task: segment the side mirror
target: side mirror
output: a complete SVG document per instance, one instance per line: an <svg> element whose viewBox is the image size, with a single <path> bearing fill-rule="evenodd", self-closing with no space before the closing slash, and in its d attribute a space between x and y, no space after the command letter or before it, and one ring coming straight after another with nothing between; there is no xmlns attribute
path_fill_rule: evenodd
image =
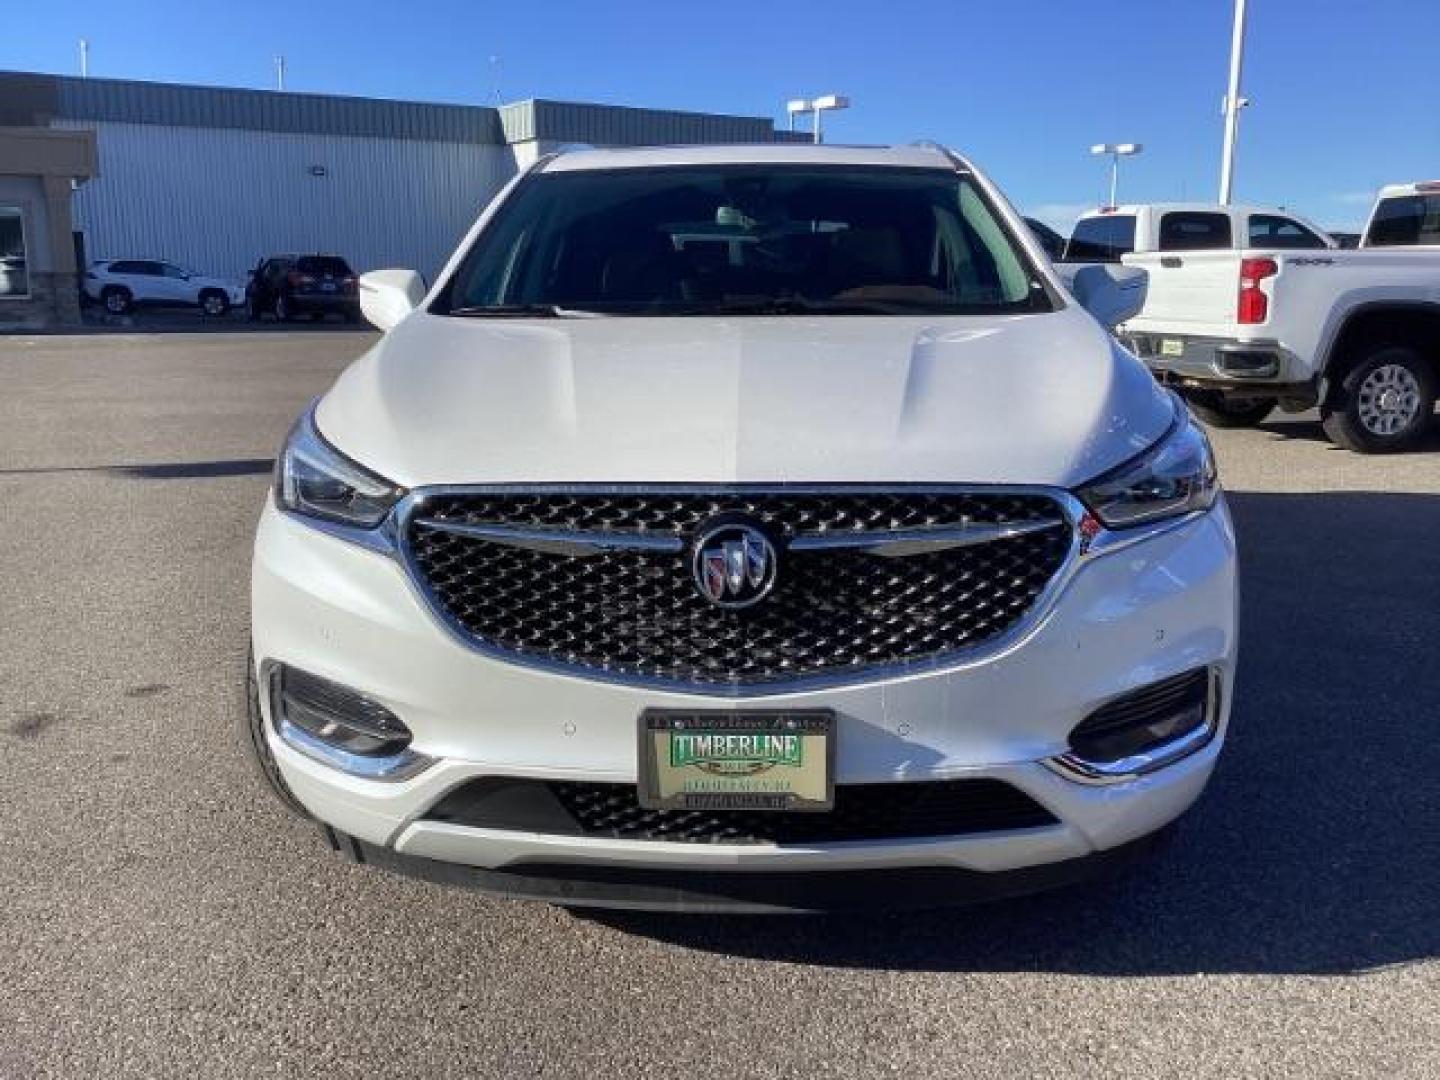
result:
<svg viewBox="0 0 1440 1080"><path fill-rule="evenodd" d="M361 310L367 320L380 331L387 331L400 322L422 302L426 291L423 279L417 272L407 269L383 269L362 274L358 282Z"/></svg>
<svg viewBox="0 0 1440 1080"><path fill-rule="evenodd" d="M1059 267L1076 301L1089 312L1108 330L1114 330L1116 326L1137 316L1143 308L1148 289L1148 273L1142 268L1108 264L1068 264Z"/></svg>

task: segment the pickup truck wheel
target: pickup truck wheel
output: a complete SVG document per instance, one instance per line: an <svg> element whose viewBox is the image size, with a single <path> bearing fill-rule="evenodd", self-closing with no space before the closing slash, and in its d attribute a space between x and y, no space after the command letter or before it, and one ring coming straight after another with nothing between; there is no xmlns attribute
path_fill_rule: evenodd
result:
<svg viewBox="0 0 1440 1080"><path fill-rule="evenodd" d="M1187 402L1193 411L1204 423L1215 428L1230 429L1256 426L1269 416L1278 403L1276 398L1260 398L1228 399L1218 392L1209 393L1201 392L1187 396Z"/></svg>
<svg viewBox="0 0 1440 1080"><path fill-rule="evenodd" d="M264 718L260 706L259 693L252 653L246 658L246 704L239 717L237 736L242 750L254 766L272 793L293 814L308 819L310 815L290 790L279 770L267 740Z"/></svg>
<svg viewBox="0 0 1440 1080"><path fill-rule="evenodd" d="M1383 453L1404 449L1418 439L1432 421L1436 397L1435 376L1429 364L1414 350L1399 346L1384 346L1370 353L1342 381L1331 406L1322 412L1322 422L1327 436L1339 446L1359 453Z"/></svg>

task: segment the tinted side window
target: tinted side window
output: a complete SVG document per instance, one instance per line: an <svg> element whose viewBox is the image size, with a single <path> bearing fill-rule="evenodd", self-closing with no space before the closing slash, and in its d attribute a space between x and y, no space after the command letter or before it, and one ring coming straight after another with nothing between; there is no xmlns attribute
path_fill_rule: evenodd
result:
<svg viewBox="0 0 1440 1080"><path fill-rule="evenodd" d="M141 264L133 261L118 261L109 264L109 272L113 274L127 275L136 274L142 274Z"/></svg>
<svg viewBox="0 0 1440 1080"><path fill-rule="evenodd" d="M1228 215L1219 213L1175 211L1162 215L1159 236L1159 251L1226 249L1232 246L1230 219Z"/></svg>
<svg viewBox="0 0 1440 1080"><path fill-rule="evenodd" d="M1248 246L1282 249L1319 249L1328 246L1321 237L1292 219L1276 215L1256 215L1248 217Z"/></svg>
<svg viewBox="0 0 1440 1080"><path fill-rule="evenodd" d="M1378 205L1365 240L1367 245L1380 246L1395 246L1440 244L1440 195L1417 195L1383 199Z"/></svg>
<svg viewBox="0 0 1440 1080"><path fill-rule="evenodd" d="M171 264L160 264L163 275L169 278L181 279L185 277L184 271L180 268Z"/></svg>
<svg viewBox="0 0 1440 1080"><path fill-rule="evenodd" d="M1119 262L1121 255L1134 251L1134 243L1136 219L1131 215L1104 215L1079 220L1065 248L1064 261L1103 262Z"/></svg>

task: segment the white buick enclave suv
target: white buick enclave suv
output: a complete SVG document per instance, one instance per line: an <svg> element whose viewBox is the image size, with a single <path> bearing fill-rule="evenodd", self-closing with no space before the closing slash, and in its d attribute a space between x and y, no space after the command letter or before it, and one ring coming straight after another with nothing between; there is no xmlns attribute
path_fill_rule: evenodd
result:
<svg viewBox="0 0 1440 1080"><path fill-rule="evenodd" d="M255 544L248 745L276 792L356 860L517 895L581 905L741 910L818 910L861 904L935 906L1058 885L1127 860L1198 797L1226 732L1236 654L1236 546L1205 435L1081 304L1123 318L1105 278L1064 285L1012 208L973 166L943 149L780 146L572 152L538 161L494 200L428 294L411 271L377 271L360 281L365 313L387 334L301 417L282 450Z"/></svg>

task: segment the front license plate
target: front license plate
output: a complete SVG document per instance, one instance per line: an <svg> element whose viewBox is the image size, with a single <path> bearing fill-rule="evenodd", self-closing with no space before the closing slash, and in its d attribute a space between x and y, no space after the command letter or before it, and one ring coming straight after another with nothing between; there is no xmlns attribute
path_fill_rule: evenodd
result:
<svg viewBox="0 0 1440 1080"><path fill-rule="evenodd" d="M732 711L693 711L650 709L641 714L639 725L639 801L644 807L702 810L823 811L833 808L834 714L829 710Z"/></svg>
<svg viewBox="0 0 1440 1080"><path fill-rule="evenodd" d="M1160 355L1167 357L1183 357L1184 353L1184 344L1183 340L1177 339L1162 339L1160 345Z"/></svg>

